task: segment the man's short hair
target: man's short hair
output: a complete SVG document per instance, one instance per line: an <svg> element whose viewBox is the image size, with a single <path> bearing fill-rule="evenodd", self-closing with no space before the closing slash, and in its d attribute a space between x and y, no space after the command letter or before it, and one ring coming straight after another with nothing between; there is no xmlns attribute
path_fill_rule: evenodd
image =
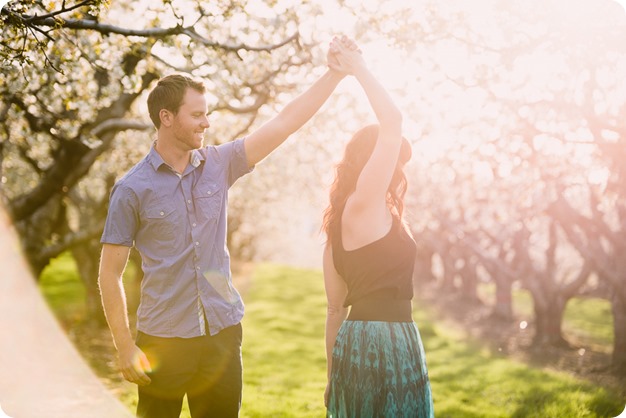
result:
<svg viewBox="0 0 626 418"><path fill-rule="evenodd" d="M195 80L185 75L179 74L171 74L160 79L155 87L149 94L147 101L150 118L157 129L159 129L161 123L159 114L162 109L168 110L177 115L187 89L191 88L203 94L206 92L206 87L201 81Z"/></svg>

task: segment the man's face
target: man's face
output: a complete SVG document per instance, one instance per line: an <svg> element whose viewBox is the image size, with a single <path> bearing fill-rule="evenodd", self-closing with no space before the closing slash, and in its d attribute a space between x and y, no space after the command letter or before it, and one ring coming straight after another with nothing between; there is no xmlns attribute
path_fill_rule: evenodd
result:
<svg viewBox="0 0 626 418"><path fill-rule="evenodd" d="M184 96L183 102L178 112L174 117L173 124L173 133L180 146L189 150L201 148L203 144L204 132L210 125L208 120L207 111L207 104L205 95L193 89L188 88Z"/></svg>

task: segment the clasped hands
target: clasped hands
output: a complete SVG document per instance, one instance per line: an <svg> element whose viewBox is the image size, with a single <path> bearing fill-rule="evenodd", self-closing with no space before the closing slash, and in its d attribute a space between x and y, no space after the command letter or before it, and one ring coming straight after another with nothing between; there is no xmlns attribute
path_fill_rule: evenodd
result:
<svg viewBox="0 0 626 418"><path fill-rule="evenodd" d="M353 40L344 35L340 37L335 36L330 44L327 56L328 66L333 70L346 74L354 74L357 68L366 65L361 55L361 51Z"/></svg>

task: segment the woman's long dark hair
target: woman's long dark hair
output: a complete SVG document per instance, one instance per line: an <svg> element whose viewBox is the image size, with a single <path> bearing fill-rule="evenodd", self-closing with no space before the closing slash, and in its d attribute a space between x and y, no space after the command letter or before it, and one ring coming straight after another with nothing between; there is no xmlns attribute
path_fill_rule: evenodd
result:
<svg viewBox="0 0 626 418"><path fill-rule="evenodd" d="M330 189L330 202L328 207L324 210L322 229L326 234L328 240L330 241L340 221L348 197L354 192L360 173L372 154L378 135L379 125L369 125L356 132L346 146L342 160L336 165L336 175ZM405 163L411 159L411 147L407 140L403 138L397 164L387 192L387 200L391 207L395 208L400 219L402 218L404 203L404 197L407 187L407 180L402 168Z"/></svg>

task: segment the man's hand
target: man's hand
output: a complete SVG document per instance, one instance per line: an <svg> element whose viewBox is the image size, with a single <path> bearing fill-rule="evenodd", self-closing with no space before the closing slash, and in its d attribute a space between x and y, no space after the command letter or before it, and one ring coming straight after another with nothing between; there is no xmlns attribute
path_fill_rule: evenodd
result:
<svg viewBox="0 0 626 418"><path fill-rule="evenodd" d="M344 36L340 38L335 37L331 43L329 50L330 54L332 51L332 65L334 70L342 73L355 75L360 69L365 69L366 65L360 50L354 41Z"/></svg>
<svg viewBox="0 0 626 418"><path fill-rule="evenodd" d="M331 42L328 50L327 57L327 61L329 68L333 70L344 74L348 74L347 69L343 66L338 58L338 55L342 49L348 51L355 51L360 54L361 52L356 43L351 39L344 35L340 38L335 36Z"/></svg>
<svg viewBox="0 0 626 418"><path fill-rule="evenodd" d="M147 357L142 350L133 344L129 349L119 351L118 353L120 370L124 378L125 379L130 382L135 383L141 386L148 385L152 380L145 374L152 371L150 364Z"/></svg>

